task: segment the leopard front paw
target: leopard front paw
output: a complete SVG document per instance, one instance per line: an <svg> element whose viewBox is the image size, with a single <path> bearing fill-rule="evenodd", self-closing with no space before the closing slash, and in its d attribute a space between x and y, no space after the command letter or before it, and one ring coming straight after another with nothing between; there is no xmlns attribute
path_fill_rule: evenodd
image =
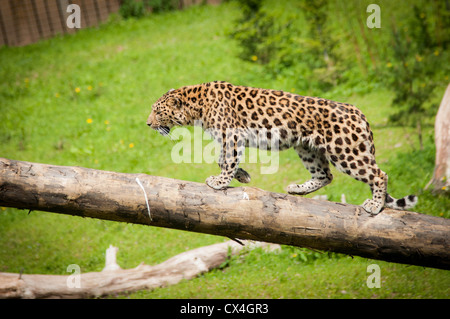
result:
<svg viewBox="0 0 450 319"><path fill-rule="evenodd" d="M206 184L210 187L214 189L219 190L224 189L229 185L230 181L226 180L226 179L219 175L220 176L211 176L206 179Z"/></svg>
<svg viewBox="0 0 450 319"><path fill-rule="evenodd" d="M296 195L303 195L307 194L307 192L302 185L295 184L291 184L289 185L288 185L287 189L286 189L289 194Z"/></svg>

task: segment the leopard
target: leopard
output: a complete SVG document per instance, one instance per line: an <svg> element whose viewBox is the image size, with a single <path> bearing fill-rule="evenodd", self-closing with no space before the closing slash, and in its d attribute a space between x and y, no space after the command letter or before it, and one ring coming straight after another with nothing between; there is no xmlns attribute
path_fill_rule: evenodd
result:
<svg viewBox="0 0 450 319"><path fill-rule="evenodd" d="M368 185L372 193L372 198L366 199L361 206L368 214L377 215L385 208L404 210L414 207L418 201L417 195L410 195L397 199L387 193L388 175L378 167L375 158L375 148L373 134L365 115L354 105L317 97L305 96L284 91L235 85L225 81L215 81L169 90L153 104L146 124L164 136L170 135L171 128L175 126L200 126L219 143L220 153L217 162L220 168L220 174L211 176L206 179L206 184L214 190L226 190L233 178L242 183L249 183L251 179L250 174L239 166L243 152L245 147L263 147L277 151L293 148L311 175L310 179L301 184L294 183L287 186L287 193L294 195L304 195L314 192L331 183L333 177L329 162L338 170ZM259 143L254 142L260 137Z"/></svg>

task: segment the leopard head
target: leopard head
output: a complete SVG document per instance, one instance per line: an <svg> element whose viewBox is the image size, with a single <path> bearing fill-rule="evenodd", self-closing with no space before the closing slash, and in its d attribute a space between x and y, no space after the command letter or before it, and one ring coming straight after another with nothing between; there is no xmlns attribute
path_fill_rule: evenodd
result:
<svg viewBox="0 0 450 319"><path fill-rule="evenodd" d="M183 98L182 92L179 88L178 90L171 89L153 104L151 113L147 120L147 125L153 129L158 131L161 135L165 136L169 134L170 130L173 126L178 126L189 125L191 121L188 110Z"/></svg>

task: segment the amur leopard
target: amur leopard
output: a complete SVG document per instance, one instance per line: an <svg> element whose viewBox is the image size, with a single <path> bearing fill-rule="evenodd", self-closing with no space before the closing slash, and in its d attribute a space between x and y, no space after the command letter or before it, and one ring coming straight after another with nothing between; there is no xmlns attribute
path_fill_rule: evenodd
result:
<svg viewBox="0 0 450 319"><path fill-rule="evenodd" d="M365 201L361 206L370 214L378 214L384 206L396 209L409 209L417 203L417 197L412 194L398 200L387 194L388 175L377 166L372 132L364 114L355 106L315 97L309 97L281 91L233 85L222 81L201 84L172 89L162 96L153 106L146 124L164 135L168 135L172 126L200 125L214 137L222 146L218 162L221 172L219 176L211 176L206 179L206 184L214 189L226 189L233 178L243 183L250 183L250 175L244 170L238 167L244 147L251 146L283 149L294 148L306 168L311 174L311 179L299 185L293 183L287 187L288 193L303 195L313 192L330 183L333 178L329 166L330 162L339 170L370 186L374 198Z"/></svg>

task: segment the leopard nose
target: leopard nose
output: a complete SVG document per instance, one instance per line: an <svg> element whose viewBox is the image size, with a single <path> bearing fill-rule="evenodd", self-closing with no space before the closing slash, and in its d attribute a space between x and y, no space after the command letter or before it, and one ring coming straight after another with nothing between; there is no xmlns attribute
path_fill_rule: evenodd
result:
<svg viewBox="0 0 450 319"><path fill-rule="evenodd" d="M152 123L147 123L148 126L152 129L156 130L158 127L158 125L150 124Z"/></svg>

